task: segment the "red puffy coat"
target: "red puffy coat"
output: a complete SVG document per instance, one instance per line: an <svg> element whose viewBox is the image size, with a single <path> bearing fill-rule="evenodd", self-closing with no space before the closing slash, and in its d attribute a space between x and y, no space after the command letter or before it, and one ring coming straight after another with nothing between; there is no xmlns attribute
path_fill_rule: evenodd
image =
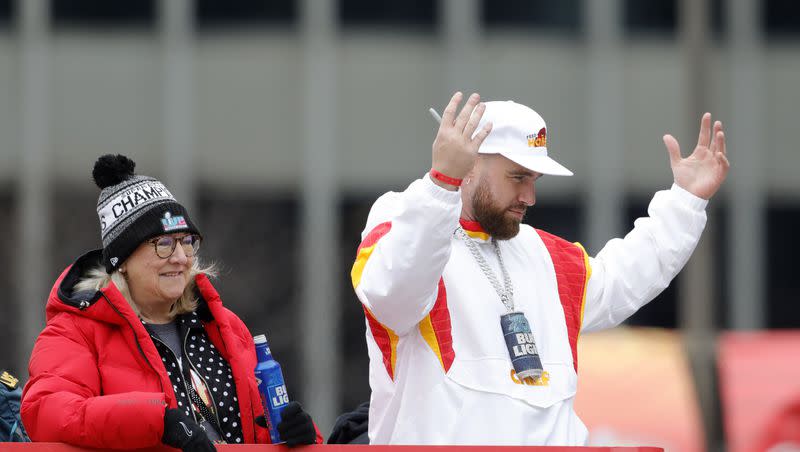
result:
<svg viewBox="0 0 800 452"><path fill-rule="evenodd" d="M165 407L177 407L172 386L160 356L146 330L114 284L98 292L88 301L71 298L73 287L85 269L98 264L98 252L89 252L64 271L51 290L46 309L47 325L37 339L29 364L30 378L24 389L21 411L24 424L33 441L63 442L86 447L123 449L150 447L161 443ZM203 323L207 334L232 369L241 415L243 438L246 443L270 443L268 431L254 423L254 418L263 414L254 373L257 361L252 337L241 319L223 306L219 296L205 275L198 275L195 281L201 297L201 303L206 303L213 319Z"/></svg>

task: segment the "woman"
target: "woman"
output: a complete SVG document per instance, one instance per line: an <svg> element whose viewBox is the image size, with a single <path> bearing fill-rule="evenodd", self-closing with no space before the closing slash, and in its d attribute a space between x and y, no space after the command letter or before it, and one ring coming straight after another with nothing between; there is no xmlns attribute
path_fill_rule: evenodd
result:
<svg viewBox="0 0 800 452"><path fill-rule="evenodd" d="M201 265L196 256L203 238L188 214L159 180L134 174L135 163L123 156L104 155L96 162L92 176L102 190L97 206L104 249L88 252L65 270L53 286L47 305L47 325L36 341L29 365L30 379L23 390L22 419L33 441L55 441L96 448L144 448L161 443L186 450L214 450L212 443L270 443L268 431L255 421L263 412L254 373L256 358L253 339L243 322L224 306L208 278L214 271ZM322 442L309 416L294 402L279 427L283 439L290 445Z"/></svg>

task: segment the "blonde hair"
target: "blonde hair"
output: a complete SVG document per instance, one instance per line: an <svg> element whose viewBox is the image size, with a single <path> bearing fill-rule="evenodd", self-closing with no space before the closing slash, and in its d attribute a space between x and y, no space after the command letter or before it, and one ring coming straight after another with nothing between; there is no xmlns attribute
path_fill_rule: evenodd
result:
<svg viewBox="0 0 800 452"><path fill-rule="evenodd" d="M108 274L101 263L97 267L89 269L76 284L74 290L81 291L101 290L113 282L137 316L141 315L141 310L132 298L126 278L118 269ZM171 317L186 313L193 312L197 307L198 300L195 294L195 277L199 274L205 274L210 277L217 276L216 266L212 264L203 267L199 260L195 259L189 272L190 278L182 294L171 307L170 312Z"/></svg>

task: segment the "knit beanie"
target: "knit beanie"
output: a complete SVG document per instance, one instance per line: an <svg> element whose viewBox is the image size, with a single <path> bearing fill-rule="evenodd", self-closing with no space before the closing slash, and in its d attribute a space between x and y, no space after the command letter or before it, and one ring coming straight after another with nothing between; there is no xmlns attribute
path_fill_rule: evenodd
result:
<svg viewBox="0 0 800 452"><path fill-rule="evenodd" d="M151 177L134 174L135 163L124 155L102 155L95 163L92 175L95 182L101 190L97 205L97 212L99 217L103 247L103 262L107 272L111 273L128 258L139 245L146 240L156 236L177 232L199 233L184 207L176 201L168 189L159 181Z"/></svg>

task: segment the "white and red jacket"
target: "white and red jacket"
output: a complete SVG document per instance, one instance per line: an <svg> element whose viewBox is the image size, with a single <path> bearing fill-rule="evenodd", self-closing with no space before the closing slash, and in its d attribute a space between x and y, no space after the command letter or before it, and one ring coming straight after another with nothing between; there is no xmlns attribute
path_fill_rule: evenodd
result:
<svg viewBox="0 0 800 452"><path fill-rule="evenodd" d="M523 225L515 238L499 242L502 257L513 284L515 309L525 313L532 329L545 372L541 378L521 381L513 371L500 326L500 318L507 310L456 231L462 206L459 192L444 191L425 176L400 193L390 192L377 199L370 213L351 274L355 290L365 309L372 395L369 417L369 442L378 444L585 445L588 431L572 407L577 387L577 342L579 333L616 326L661 292L687 262L706 224L705 201L674 185L670 190L658 192L649 205L649 217L637 219L634 229L623 239L612 239L595 258L588 257L581 246ZM501 271L489 237L476 223L460 222L500 280Z"/></svg>

